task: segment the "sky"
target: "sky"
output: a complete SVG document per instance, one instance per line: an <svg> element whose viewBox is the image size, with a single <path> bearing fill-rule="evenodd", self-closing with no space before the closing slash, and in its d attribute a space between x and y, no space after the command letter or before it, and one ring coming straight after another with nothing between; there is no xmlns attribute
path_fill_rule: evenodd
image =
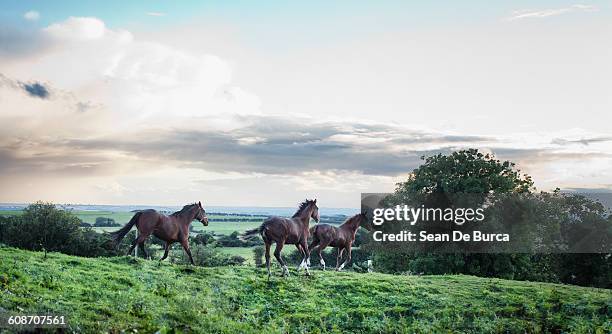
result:
<svg viewBox="0 0 612 334"><path fill-rule="evenodd" d="M57 203L178 205L199 200L208 205L262 206L292 206L305 198L317 198L322 207L359 207L360 192L389 192L421 163L420 156L474 147L515 162L520 169L533 176L538 190L569 189L612 191L612 2L522 1L495 3L480 1L337 1L282 2L260 1L114 1L96 2L74 1L0 1L0 202L52 201Z"/></svg>

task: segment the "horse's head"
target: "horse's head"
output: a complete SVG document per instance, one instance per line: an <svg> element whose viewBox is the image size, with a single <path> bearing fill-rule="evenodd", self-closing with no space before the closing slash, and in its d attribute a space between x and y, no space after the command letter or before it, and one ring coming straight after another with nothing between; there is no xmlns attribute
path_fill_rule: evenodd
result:
<svg viewBox="0 0 612 334"><path fill-rule="evenodd" d="M358 214L360 221L361 227L362 227L371 232L374 229L372 224L370 220L368 220L366 211L363 211L359 214Z"/></svg>
<svg viewBox="0 0 612 334"><path fill-rule="evenodd" d="M204 226L208 226L208 218L207 218L205 210L202 205L201 202L198 202L196 211L195 218L196 219L201 222Z"/></svg>
<svg viewBox="0 0 612 334"><path fill-rule="evenodd" d="M318 224L320 219L319 209L317 205L316 204L317 199L315 199L311 201L311 206L312 204L313 208L311 215L311 218L315 220Z"/></svg>

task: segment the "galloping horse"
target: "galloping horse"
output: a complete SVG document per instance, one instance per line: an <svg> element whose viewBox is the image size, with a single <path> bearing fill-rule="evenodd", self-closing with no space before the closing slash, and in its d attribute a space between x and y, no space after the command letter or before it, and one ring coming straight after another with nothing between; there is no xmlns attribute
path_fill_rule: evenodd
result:
<svg viewBox="0 0 612 334"><path fill-rule="evenodd" d="M188 256L192 265L194 264L188 241L189 233L189 228L193 220L196 219L201 222L204 226L208 226L208 219L200 201L197 203L185 205L182 209L168 216L160 213L153 209L149 209L137 212L126 225L119 230L111 233L113 241L118 244L132 228L136 224L138 231L138 237L132 244L130 249L127 254L129 255L137 245L140 246L144 254L148 258L144 245L146 239L152 234L165 242L165 251L163 256L160 261L164 260L168 255L170 245L175 242L180 242Z"/></svg>
<svg viewBox="0 0 612 334"><path fill-rule="evenodd" d="M310 232L313 236L313 240L308 249L311 251L318 246L317 251L322 269L325 270L325 262L321 254L322 250L328 246L338 247L336 270L340 271L350 262L351 258L352 245L355 239L355 234L361 223L367 221L366 214L364 213L360 213L346 220L339 228L328 224L320 224L311 228ZM346 261L340 265L342 254L345 249L347 250L348 254Z"/></svg>
<svg viewBox="0 0 612 334"><path fill-rule="evenodd" d="M283 275L289 275L289 271L281 256L282 247L286 244L294 244L303 255L303 259L297 270L305 268L307 274L309 274L308 266L310 255L307 245L307 241L309 236L309 226L310 218L312 218L318 223L320 218L318 208L315 200L306 200L300 204L298 209L294 215L290 218L276 217L271 217L264 221L260 227L245 232L241 237L248 238L260 234L265 244L265 254L268 277L271 275L270 262L270 249L272 243L276 243L274 254L275 257L282 267Z"/></svg>

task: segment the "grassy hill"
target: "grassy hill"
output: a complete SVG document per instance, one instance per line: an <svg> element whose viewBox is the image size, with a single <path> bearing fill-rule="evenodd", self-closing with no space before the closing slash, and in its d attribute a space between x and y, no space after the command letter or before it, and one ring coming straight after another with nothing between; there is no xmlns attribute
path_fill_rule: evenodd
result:
<svg viewBox="0 0 612 334"><path fill-rule="evenodd" d="M53 253L47 254L0 247L0 309L25 313L40 312L53 312L67 315L71 330L79 332L172 332L263 332L267 333L300 332L407 332L455 332L494 333L552 332L607 333L612 332L612 294L610 290L541 283L522 282L466 276L401 276L313 271L313 277L294 276L287 279L275 277L268 281L264 271L251 267L197 268L125 257L90 259Z"/></svg>

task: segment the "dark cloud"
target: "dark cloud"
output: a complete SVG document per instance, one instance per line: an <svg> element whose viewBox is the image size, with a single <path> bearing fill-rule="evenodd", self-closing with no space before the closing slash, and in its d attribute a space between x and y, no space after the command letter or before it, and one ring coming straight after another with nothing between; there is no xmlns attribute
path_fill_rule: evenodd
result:
<svg viewBox="0 0 612 334"><path fill-rule="evenodd" d="M34 81L34 82L27 83L7 77L0 73L0 87L8 87L12 89L24 91L28 96L44 99L50 98L50 89L45 85L39 82Z"/></svg>
<svg viewBox="0 0 612 334"><path fill-rule="evenodd" d="M35 82L31 83L24 83L23 86L24 89L30 96L39 98L44 99L48 98L50 94L48 89L42 84L38 82Z"/></svg>
<svg viewBox="0 0 612 334"><path fill-rule="evenodd" d="M307 120L275 117L250 116L241 120L246 126L230 132L196 131L181 131L177 130L138 135L142 140L104 139L70 141L67 145L78 150L116 150L145 159L157 159L171 161L186 166L210 170L273 174L293 174L306 171L319 170L334 170L356 172L372 175L397 175L410 172L421 163L421 156L450 151L462 142L474 144L490 138L449 136L420 132L407 131L400 127L385 125L371 125L356 123L311 123ZM407 144L434 144L440 148L433 150L416 149ZM342 135L348 139L341 140Z"/></svg>
<svg viewBox="0 0 612 334"><path fill-rule="evenodd" d="M362 124L357 122L338 122L314 123L307 119L263 116L241 116L239 121L243 126L231 131L164 129L127 133L122 137L62 140L36 144L50 147L55 152L65 152L67 164L83 173L110 166L114 163L98 157L115 156L119 153L143 162L224 172L256 173L280 175L292 175L313 170L362 173L368 175L396 176L410 172L422 163L420 157L449 152L458 149L470 147L491 150L500 158L517 162L521 165L543 162L549 163L561 159L582 159L594 157L579 153L560 153L550 149L495 148L497 141L493 138L470 136L452 136L405 129L399 126ZM30 167L49 165L61 170L62 157L57 154L30 158L27 162ZM15 147L4 146L6 150L15 151Z"/></svg>
<svg viewBox="0 0 612 334"><path fill-rule="evenodd" d="M23 145L8 145L4 147L0 147L0 175L4 176L21 175L32 175L41 174L57 176L59 175L68 176L93 176L106 175L112 173L115 161L96 153L75 151L69 152L55 152L31 154L31 155L18 154L23 146L30 146L30 143L23 143ZM47 145L52 145L52 143L47 143Z"/></svg>

